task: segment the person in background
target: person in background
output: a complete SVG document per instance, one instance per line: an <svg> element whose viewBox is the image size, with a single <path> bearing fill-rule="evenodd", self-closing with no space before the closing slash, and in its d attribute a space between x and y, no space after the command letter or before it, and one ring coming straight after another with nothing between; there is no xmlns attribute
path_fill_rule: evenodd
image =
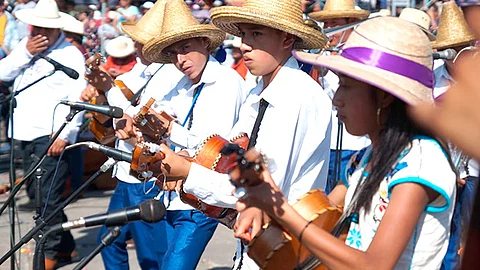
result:
<svg viewBox="0 0 480 270"><path fill-rule="evenodd" d="M154 3L150 1L147 1L143 3L140 8L140 12L141 12L140 16L146 15L144 14L147 12L153 7Z"/></svg>
<svg viewBox="0 0 480 270"><path fill-rule="evenodd" d="M68 16L65 21L65 25L63 29L64 35L65 33L66 40L72 44L84 55L85 59L85 61L89 57L86 49L83 45L83 39L86 34L84 30L84 24L80 21L76 19L72 16Z"/></svg>
<svg viewBox="0 0 480 270"><path fill-rule="evenodd" d="M120 6L121 7L116 10L119 14L118 19L117 29L121 29L121 23L126 22L133 22L137 21L140 15L140 12L137 6L132 5L132 0L119 0L119 4Z"/></svg>
<svg viewBox="0 0 480 270"><path fill-rule="evenodd" d="M6 57L16 46L20 42L17 25L14 18L6 9L8 5L8 1L2 1L0 7L0 59Z"/></svg>
<svg viewBox="0 0 480 270"><path fill-rule="evenodd" d="M113 39L117 37L121 31L117 28L118 20L118 13L114 11L108 11L106 16L105 19L105 23L98 26L97 32L98 38L103 39L106 41L109 40Z"/></svg>
<svg viewBox="0 0 480 270"><path fill-rule="evenodd" d="M243 58L243 54L240 48L242 43L241 38L237 37L233 37L233 39L229 39L224 41L225 49L230 49L232 58L233 58L233 62L231 66L246 82L246 89L250 90L256 86L258 81L258 77L251 74L247 67Z"/></svg>
<svg viewBox="0 0 480 270"><path fill-rule="evenodd" d="M114 80L118 76L127 72L131 70L136 63L135 48L133 40L131 38L124 36L120 36L116 38L109 41L106 45L106 51L108 55L104 68Z"/></svg>
<svg viewBox="0 0 480 270"><path fill-rule="evenodd" d="M17 3L12 11L12 15L17 19L16 16L16 12L20 10L27 9L32 9L36 6L36 2L32 0L18 0L18 5ZM17 20L17 25L19 40L21 40L26 37L30 34L29 26L25 23L19 20Z"/></svg>
<svg viewBox="0 0 480 270"><path fill-rule="evenodd" d="M332 128L330 146L330 158L328 180L326 191L328 193L333 189L339 180L346 181L345 169L348 162L354 153L362 149L370 144L370 140L365 136L354 136L348 133L344 125L338 119L336 107L334 106L332 110ZM327 0L323 10L309 13L309 17L319 22L324 22L324 29L342 26L365 19L369 16L370 12L365 10L357 10L355 9L353 0ZM314 67L310 74L323 88L326 93L332 100L340 83L338 76L333 72L320 67ZM329 45L331 53L326 54L336 54L343 46L348 39L354 28L351 28L330 37Z"/></svg>
<svg viewBox="0 0 480 270"><path fill-rule="evenodd" d="M9 55L0 61L0 80L14 81L13 90L17 91L54 70L52 64L36 55L41 53L58 62L75 70L80 74L85 73L84 58L77 48L65 40L65 36L62 31L66 14L59 12L56 2L52 0L40 0L34 9L25 9L17 11L16 15L18 19L30 25L32 30L30 36L23 39ZM57 70L56 72L19 93L16 97L17 104L13 116L14 125L10 125L9 136L20 142L23 155L23 162L24 170L28 170L33 161L32 154L39 156L48 145L50 139L64 122L71 109L67 106L57 106L60 100L78 101L78 97L85 86L85 80L81 77L74 79ZM47 155L41 166L45 172L42 176L42 200L46 205L44 215L48 215L61 204L65 183L68 173L68 164L63 160L59 160L59 155L69 143L75 143L78 131L77 124L81 119L81 112L66 127L48 150ZM71 261L72 253L76 247L71 232L57 232L49 235L46 241L45 250L45 265L47 270L54 269L60 261ZM51 221L49 225L62 223L68 220L62 210ZM35 186L32 182L33 178L27 179L27 193L33 199ZM59 161L56 179L52 178Z"/></svg>

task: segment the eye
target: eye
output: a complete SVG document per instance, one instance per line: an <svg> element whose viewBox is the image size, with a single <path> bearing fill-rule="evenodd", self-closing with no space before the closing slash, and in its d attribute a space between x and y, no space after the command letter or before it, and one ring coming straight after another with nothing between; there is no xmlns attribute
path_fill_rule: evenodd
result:
<svg viewBox="0 0 480 270"><path fill-rule="evenodd" d="M257 31L255 31L251 34L255 37L257 37L262 35L262 33Z"/></svg>
<svg viewBox="0 0 480 270"><path fill-rule="evenodd" d="M239 37L244 38L245 36L245 32L241 31L239 34Z"/></svg>

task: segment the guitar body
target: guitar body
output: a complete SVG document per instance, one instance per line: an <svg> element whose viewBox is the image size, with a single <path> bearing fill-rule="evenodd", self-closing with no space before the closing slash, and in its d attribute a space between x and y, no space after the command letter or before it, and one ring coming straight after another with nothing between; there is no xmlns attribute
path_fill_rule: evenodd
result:
<svg viewBox="0 0 480 270"><path fill-rule="evenodd" d="M276 270L309 269L327 269L317 261L305 247L301 246L297 239L292 236L276 223L271 222L266 224L250 243L247 251L248 255L259 265L260 269ZM304 218L310 221L319 227L327 231L331 231L339 219L342 213L341 209L330 202L324 191L317 189L309 192L300 198L292 207Z"/></svg>
<svg viewBox="0 0 480 270"><path fill-rule="evenodd" d="M218 135L211 135L200 145L198 150L193 159L194 162L202 166L221 173L227 173L236 164L237 160L236 155L222 155L220 152L225 145L230 143L234 143L245 149L248 145L248 138L245 133L229 141ZM206 204L191 194L181 193L180 196L181 200L210 217L217 219L229 228L233 227L237 214L236 210L228 208L222 208Z"/></svg>
<svg viewBox="0 0 480 270"><path fill-rule="evenodd" d="M92 117L90 121L89 127L91 132L95 137L101 144L107 144L115 140L115 131L113 127L113 119L107 116L96 112L92 112ZM99 96L93 98L90 103L94 105L108 105L106 97L102 92Z"/></svg>

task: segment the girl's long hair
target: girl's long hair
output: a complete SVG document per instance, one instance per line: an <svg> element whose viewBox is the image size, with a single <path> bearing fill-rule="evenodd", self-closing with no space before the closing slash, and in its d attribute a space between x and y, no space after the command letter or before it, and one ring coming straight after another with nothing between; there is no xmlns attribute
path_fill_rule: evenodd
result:
<svg viewBox="0 0 480 270"><path fill-rule="evenodd" d="M357 190L358 194L353 210L358 213L362 207L368 213L371 207L373 197L385 177L397 161L399 156L411 143L415 135L424 135L433 138L430 134L416 125L407 114L407 104L396 97L390 107L388 118L378 136L378 141L370 159L370 166L371 170L369 174ZM440 140L436 139L444 149L446 153L450 153L447 145ZM454 171L454 166L448 154L449 163Z"/></svg>

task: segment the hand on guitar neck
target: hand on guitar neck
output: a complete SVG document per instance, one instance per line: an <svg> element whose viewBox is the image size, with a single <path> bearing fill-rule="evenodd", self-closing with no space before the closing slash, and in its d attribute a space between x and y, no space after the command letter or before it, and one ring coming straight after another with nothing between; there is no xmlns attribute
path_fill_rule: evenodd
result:
<svg viewBox="0 0 480 270"><path fill-rule="evenodd" d="M85 64L86 68L85 78L89 84L96 88L96 89L102 93L104 93L111 89L114 85L114 81L107 71L103 69L104 68L100 66L103 60L103 56L97 53L87 59Z"/></svg>
<svg viewBox="0 0 480 270"><path fill-rule="evenodd" d="M145 140L148 141L158 143L163 140L161 138L167 138L171 132L173 117L164 112L158 113L154 111L151 107L155 102L155 99L151 98L141 110L138 114L133 117L133 122L136 127L141 133Z"/></svg>

